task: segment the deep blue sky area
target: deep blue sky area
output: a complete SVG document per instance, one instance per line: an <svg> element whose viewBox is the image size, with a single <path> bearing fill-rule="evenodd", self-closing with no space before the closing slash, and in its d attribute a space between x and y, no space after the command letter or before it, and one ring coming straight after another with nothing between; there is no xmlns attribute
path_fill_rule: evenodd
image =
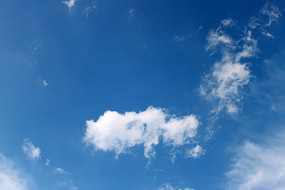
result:
<svg viewBox="0 0 285 190"><path fill-rule="evenodd" d="M1 0L0 6L0 190L151 190L251 190L282 189L285 184L284 160L279 159L284 157L285 75L284 59L285 55L285 1L245 0L168 0L123 1L105 0L54 0L50 1L36 0Z"/></svg>

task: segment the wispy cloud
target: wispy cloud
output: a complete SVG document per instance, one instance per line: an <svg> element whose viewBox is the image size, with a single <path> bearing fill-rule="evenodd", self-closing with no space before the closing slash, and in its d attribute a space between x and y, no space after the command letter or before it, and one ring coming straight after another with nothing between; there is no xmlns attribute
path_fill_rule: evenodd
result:
<svg viewBox="0 0 285 190"><path fill-rule="evenodd" d="M174 146L172 147L181 146L190 143L190 140L195 137L199 123L197 119L194 115L190 115L179 118L168 114L165 110L158 108L150 107L146 110L138 113L132 112L128 112L121 114L115 111L107 111L96 121L91 120L86 122L87 129L83 140L89 145L94 145L95 150L114 151L118 157L119 154L125 153L131 148L137 145L144 145L144 154L146 158L150 158L155 155L154 146L160 143L160 138L167 145Z"/></svg>
<svg viewBox="0 0 285 190"><path fill-rule="evenodd" d="M50 162L50 159L46 159L45 165L48 166L49 166Z"/></svg>
<svg viewBox="0 0 285 190"><path fill-rule="evenodd" d="M14 167L14 163L6 158L4 155L0 154L0 189L7 190L28 190L28 180L20 175L20 171Z"/></svg>
<svg viewBox="0 0 285 190"><path fill-rule="evenodd" d="M78 189L76 185L75 186L71 178L71 173L59 167L57 169L56 167L53 171L57 176L57 181L56 181L58 186L66 188L73 190L77 190Z"/></svg>
<svg viewBox="0 0 285 190"><path fill-rule="evenodd" d="M214 103L214 107L212 112L218 114L224 109L230 114L238 112L238 105L242 98L241 92L244 86L248 84L251 76L248 61L242 61L246 58L250 58L255 56L258 51L257 46L257 41L251 37L251 31L246 32L241 39L234 40L234 39L225 33L224 23L215 30L211 30L207 38L208 44L206 48L207 50L211 50L215 53L219 52L222 56L221 60L215 63L210 74L207 74L204 78L199 90L201 96L205 98L210 102Z"/></svg>
<svg viewBox="0 0 285 190"><path fill-rule="evenodd" d="M257 144L250 142L245 142L244 145L237 149L236 156L231 170L226 174L228 179L227 189L232 190L240 190L263 189L269 189L280 190L284 189L285 185L285 160L284 162L285 152L284 148L285 144L284 137L284 132L283 132L273 139L266 139L264 144Z"/></svg>
<svg viewBox="0 0 285 190"><path fill-rule="evenodd" d="M136 9L132 8L128 10L128 13L130 17L134 17L135 16L134 12L135 14Z"/></svg>
<svg viewBox="0 0 285 190"><path fill-rule="evenodd" d="M41 157L40 156L41 151L39 147L35 147L33 143L28 139L24 139L24 142L22 146L23 151L27 156L29 158L36 161L37 160Z"/></svg>
<svg viewBox="0 0 285 190"><path fill-rule="evenodd" d="M200 156L204 155L206 151L202 149L202 147L198 145L195 146L195 147L191 149L186 152L186 157L190 157L195 158L195 159L200 157Z"/></svg>
<svg viewBox="0 0 285 190"><path fill-rule="evenodd" d="M89 15L92 11L96 14L97 14L97 6L95 1L93 1L90 5L86 7L83 11L88 19Z"/></svg>
<svg viewBox="0 0 285 190"><path fill-rule="evenodd" d="M173 41L178 42L184 41L185 39L185 37L183 36L174 36L173 39Z"/></svg>
<svg viewBox="0 0 285 190"><path fill-rule="evenodd" d="M57 174L68 174L70 173L61 168L57 168L53 171Z"/></svg>
<svg viewBox="0 0 285 190"><path fill-rule="evenodd" d="M234 21L230 18L228 19L223 19L221 22L221 24L225 26L229 26L234 24Z"/></svg>
<svg viewBox="0 0 285 190"><path fill-rule="evenodd" d="M272 25L273 22L277 22L280 17L282 16L281 12L278 7L274 5L271 3L267 2L262 8L260 11L258 16L251 17L250 21L248 25L251 29L260 29L262 34L270 38L273 38L274 40L274 36L266 30Z"/></svg>
<svg viewBox="0 0 285 190"><path fill-rule="evenodd" d="M210 30L207 39L208 45L207 43L206 49L212 52L211 54L217 53L221 53L221 59L215 63L210 73L203 77L199 90L201 96L213 103L213 108L212 113L219 114L222 110L226 110L227 113L233 114L238 112L243 99L242 92L243 88L248 84L252 76L250 69L250 58L254 58L259 51L257 45L257 40L252 37L252 31L245 28L240 34L241 38L235 38L227 34L227 28L231 27L235 27L237 32L240 32L236 26L237 23L230 18L228 19L223 19L218 27L214 30ZM272 34L266 31L265 28L269 27L272 23L277 21L281 14L278 8L267 2L264 7L260 11L260 15L265 15L268 20L263 20L259 17L252 17L248 25L252 29L258 27L262 28L262 34L269 38L275 38Z"/></svg>

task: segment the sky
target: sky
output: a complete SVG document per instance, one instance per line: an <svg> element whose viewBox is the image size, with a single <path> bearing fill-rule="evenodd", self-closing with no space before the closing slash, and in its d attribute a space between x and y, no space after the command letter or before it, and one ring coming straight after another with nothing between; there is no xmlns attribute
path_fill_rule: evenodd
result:
<svg viewBox="0 0 285 190"><path fill-rule="evenodd" d="M197 190L283 190L285 186L285 85L285 62L285 1L245 0L168 0L123 1L105 0L54 0L50 1L36 0L1 0L0 5L0 154L0 190Z"/></svg>

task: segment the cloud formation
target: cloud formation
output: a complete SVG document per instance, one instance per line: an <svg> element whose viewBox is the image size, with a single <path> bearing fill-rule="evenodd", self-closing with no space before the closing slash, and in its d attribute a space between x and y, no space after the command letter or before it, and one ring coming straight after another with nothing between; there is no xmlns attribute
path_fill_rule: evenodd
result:
<svg viewBox="0 0 285 190"><path fill-rule="evenodd" d="M221 59L214 64L210 73L203 77L199 90L201 96L213 103L213 108L212 112L218 114L223 110L231 114L236 113L239 111L242 98L243 98L242 93L243 88L249 83L251 77L250 64L250 58L255 58L258 52L257 41L252 36L252 30L259 27L262 34L269 38L276 38L266 30L274 22L282 15L278 8L270 3L266 3L264 7L260 11L259 16L251 18L248 25L251 30L245 28L241 33L236 25L236 23L231 18L222 20L217 29L210 31L207 38L208 45L207 43L206 49L212 51L212 54L217 53L221 54ZM236 27L236 31L240 33L238 39L227 34L226 29Z"/></svg>
<svg viewBox="0 0 285 190"><path fill-rule="evenodd" d="M234 190L262 190L269 189L280 190L284 189L285 185L285 159L284 161L285 154L284 145L285 147L284 134L274 139L267 140L266 144L260 145L255 144L250 142L246 142L243 146L238 149L232 168L227 174L228 181L228 185L227 189Z"/></svg>
<svg viewBox="0 0 285 190"><path fill-rule="evenodd" d="M182 117L177 117L173 115L169 115L165 110L159 108L149 107L145 110L138 113L134 112L125 112L123 115L115 111L107 111L96 121L92 120L86 121L86 132L83 140L89 145L92 145L96 150L113 151L118 155L126 152L131 148L137 145L144 145L144 154L147 159L155 156L154 146L158 145L160 142L173 147L185 145L190 143L191 139L195 137L199 123L197 119L194 115L190 115Z"/></svg>
<svg viewBox="0 0 285 190"><path fill-rule="evenodd" d="M7 190L28 190L28 184L27 179L25 179L19 175L19 170L17 170L14 166L13 162L7 159L4 155L0 154L0 189Z"/></svg>
<svg viewBox="0 0 285 190"><path fill-rule="evenodd" d="M23 142L22 148L24 152L27 156L29 158L33 160L37 160L41 157L40 156L41 151L39 147L35 147L32 142L28 139L24 139L24 144Z"/></svg>
<svg viewBox="0 0 285 190"><path fill-rule="evenodd" d="M243 62L243 58L249 58L254 56L258 50L257 47L257 41L251 38L251 32L249 31L241 40L235 41L231 38L218 29L218 31L210 31L208 38L208 44L207 49L214 49L215 51L219 48L222 55L221 60L215 63L212 69L211 73L205 76L199 90L201 96L205 98L209 101L214 103L214 107L213 112L218 113L224 109L229 113L234 113L238 112L238 104L242 98L241 91L245 85L249 82L251 75L250 76L249 63L247 62Z"/></svg>
<svg viewBox="0 0 285 190"><path fill-rule="evenodd" d="M215 30L211 30L207 38L208 44L206 49L221 53L222 56L220 61L216 62L213 67L211 72L204 77L199 89L200 95L209 101L214 103L214 109L212 110L214 113L218 113L224 109L229 113L234 113L238 112L238 105L242 97L241 92L244 86L248 84L251 76L249 68L249 63L243 59L254 57L258 51L257 46L257 41L251 37L251 31L246 32L241 39L235 40L231 37L225 33L225 26L229 25L227 21L227 24L222 24Z"/></svg>

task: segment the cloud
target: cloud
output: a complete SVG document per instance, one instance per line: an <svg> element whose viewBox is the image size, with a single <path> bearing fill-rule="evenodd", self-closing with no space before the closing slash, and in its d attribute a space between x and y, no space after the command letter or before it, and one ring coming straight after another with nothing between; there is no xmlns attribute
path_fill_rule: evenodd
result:
<svg viewBox="0 0 285 190"><path fill-rule="evenodd" d="M200 157L201 156L205 154L205 150L203 150L201 146L197 145L195 147L186 152L186 156L189 157L195 158L195 159Z"/></svg>
<svg viewBox="0 0 285 190"><path fill-rule="evenodd" d="M174 187L170 184L168 183L164 183L166 184L161 185L161 187L157 189L160 190L195 190L192 188L187 188L189 187L182 188Z"/></svg>
<svg viewBox="0 0 285 190"><path fill-rule="evenodd" d="M128 10L128 12L130 17L134 17L135 16L134 13L136 10L137 9L132 8Z"/></svg>
<svg viewBox="0 0 285 190"><path fill-rule="evenodd" d="M240 109L241 101L243 98L242 93L244 88L249 82L252 76L250 69L250 58L254 58L259 51L257 45L257 41L252 36L252 31L246 28L241 32L232 19L223 19L216 30L210 30L207 39L207 44L206 49L213 52L210 54L218 53L221 55L221 59L215 63L211 70L211 72L203 77L199 90L200 95L213 104L212 113L219 114L222 110L226 110L227 113L232 114L237 113ZM261 33L268 38L276 38L270 33L266 29L281 16L281 13L277 7L267 2L261 9L258 17L252 17L248 25L252 30L258 27L261 29ZM235 27L236 31L241 34L234 36L241 36L241 38L232 37L226 32L229 27Z"/></svg>
<svg viewBox="0 0 285 190"><path fill-rule="evenodd" d="M22 148L24 152L27 156L29 158L33 160L38 160L40 158L40 154L41 152L39 147L35 147L32 142L28 139L24 139L24 142Z"/></svg>
<svg viewBox="0 0 285 190"><path fill-rule="evenodd" d="M59 174L68 174L70 173L61 168L56 168L54 171L54 173Z"/></svg>
<svg viewBox="0 0 285 190"><path fill-rule="evenodd" d="M50 159L46 159L45 165L48 166L49 166L50 162Z"/></svg>
<svg viewBox="0 0 285 190"><path fill-rule="evenodd" d="M221 23L216 30L211 30L208 35L207 40L208 44L206 47L207 50L211 50L215 53L221 53L221 59L215 63L211 70L211 72L203 77L199 90L200 95L209 101L213 103L213 108L212 112L218 114L225 109L229 114L237 113L239 109L239 105L241 101L242 97L242 90L244 86L248 84L251 77L249 66L248 58L255 57L258 51L257 45L257 41L251 37L251 31L247 31L246 33L242 33L242 38L236 40L227 34L226 33L226 29L230 24L228 23L234 22L231 20L222 20ZM247 58L245 62L244 60Z"/></svg>
<svg viewBox="0 0 285 190"><path fill-rule="evenodd" d="M90 120L86 122L86 132L84 138L84 142L93 146L95 150L114 151L118 157L119 154L125 153L131 148L137 145L144 145L144 154L146 158L150 158L155 155L154 146L158 145L160 141L167 145L175 147L184 145L190 143L191 139L195 137L199 123L197 119L194 115L190 115L182 117L177 117L173 115L169 115L165 110L159 108L149 107L145 110L138 113L134 112L125 112L123 115L115 111L107 111L96 121Z"/></svg>
<svg viewBox="0 0 285 190"><path fill-rule="evenodd" d="M96 12L97 8L96 3L94 0L90 5L86 7L83 11L88 19L89 14L93 9L96 15L97 14L97 10Z"/></svg>
<svg viewBox="0 0 285 190"><path fill-rule="evenodd" d="M59 168L56 168L52 171L57 175L57 179L56 181L57 185L64 188L65 189L67 188L72 190L76 190L78 189L76 185L74 184L72 179L71 178L71 173L66 171L66 170L63 169L58 167Z"/></svg>
<svg viewBox="0 0 285 190"><path fill-rule="evenodd" d="M266 139L264 144L259 145L251 142L246 142L237 150L234 162L230 171L226 173L227 178L228 180L227 189L234 190L261 190L266 189L283 190L285 186L285 150L284 131L280 136L268 140Z"/></svg>
<svg viewBox="0 0 285 190"><path fill-rule="evenodd" d="M43 87L47 87L48 85L47 81L46 80L42 80L42 83Z"/></svg>
<svg viewBox="0 0 285 190"><path fill-rule="evenodd" d="M229 26L234 24L234 21L230 18L228 19L224 19L221 21L221 25L222 24L225 26Z"/></svg>
<svg viewBox="0 0 285 190"><path fill-rule="evenodd" d="M184 36L174 36L173 39L173 41L178 42L184 41L185 40Z"/></svg>
<svg viewBox="0 0 285 190"><path fill-rule="evenodd" d="M206 48L207 50L216 48L217 46L222 45L230 47L232 44L233 43L231 37L225 34L224 33L222 30L218 29L219 30L211 30L208 35L207 39L208 45Z"/></svg>
<svg viewBox="0 0 285 190"><path fill-rule="evenodd" d="M62 1L62 3L64 3L69 9L70 10L75 6L75 2L78 0L70 0L68 1Z"/></svg>
<svg viewBox="0 0 285 190"><path fill-rule="evenodd" d="M260 32L267 37L275 39L274 38L274 36L267 31L267 28L271 26L273 22L277 22L278 19L282 16L281 12L278 7L274 5L271 3L267 2L261 9L258 16L256 17L252 17L248 25L251 29L255 29L258 28L262 31Z"/></svg>
<svg viewBox="0 0 285 190"><path fill-rule="evenodd" d="M279 17L283 15L281 13L278 8L279 7L274 6L274 5L267 2L263 8L261 9L261 13L264 15L268 16L268 22L264 25L267 27L271 26L272 22L276 22Z"/></svg>
<svg viewBox="0 0 285 190"><path fill-rule="evenodd" d="M20 171L14 167L14 163L6 158L4 155L0 154L0 189L7 190L28 190L28 180L20 176Z"/></svg>

